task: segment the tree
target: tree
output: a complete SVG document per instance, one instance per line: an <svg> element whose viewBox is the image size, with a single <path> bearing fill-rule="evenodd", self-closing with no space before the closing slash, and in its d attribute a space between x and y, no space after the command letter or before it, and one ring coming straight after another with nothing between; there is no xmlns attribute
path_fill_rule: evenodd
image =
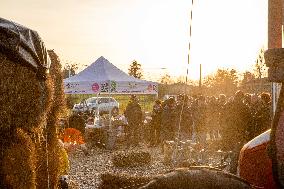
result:
<svg viewBox="0 0 284 189"><path fill-rule="evenodd" d="M138 63L135 59L130 65L128 70L129 72L128 71L129 75L130 75L134 77L139 79L143 77L141 65L142 64Z"/></svg>
<svg viewBox="0 0 284 189"><path fill-rule="evenodd" d="M261 49L256 60L256 62L254 66L255 66L254 69L255 75L258 76L256 77L260 79L266 76L267 74L267 68L265 63L264 54L264 48L261 48Z"/></svg>
<svg viewBox="0 0 284 189"><path fill-rule="evenodd" d="M255 80L255 75L252 73L248 71L246 71L243 75L242 84L244 84L253 80L254 78Z"/></svg>
<svg viewBox="0 0 284 189"><path fill-rule="evenodd" d="M238 79L237 75L237 71L234 69L228 70L230 69L218 69L215 74L211 75L206 78L205 79L203 83L205 87L207 87L209 91L207 92L213 94L217 94L224 93L230 95L234 93L237 89Z"/></svg>
<svg viewBox="0 0 284 189"><path fill-rule="evenodd" d="M173 80L169 74L165 74L165 75L161 77L160 82L162 84L172 84L173 82Z"/></svg>
<svg viewBox="0 0 284 189"><path fill-rule="evenodd" d="M78 64L74 63L71 64L67 63L67 65L66 63L62 71L63 79L70 77L75 75L78 68Z"/></svg>

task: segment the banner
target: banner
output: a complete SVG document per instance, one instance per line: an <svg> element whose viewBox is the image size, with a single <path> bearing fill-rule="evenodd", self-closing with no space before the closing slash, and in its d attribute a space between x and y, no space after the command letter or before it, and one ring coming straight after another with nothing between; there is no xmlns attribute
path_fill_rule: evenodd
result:
<svg viewBox="0 0 284 189"><path fill-rule="evenodd" d="M82 82L83 81L79 82L68 82L64 83L64 88L65 94L91 94L104 93L125 94L157 94L158 92L158 84L153 82L147 82L149 83L141 82L121 82L117 83L116 81L92 82L88 81Z"/></svg>

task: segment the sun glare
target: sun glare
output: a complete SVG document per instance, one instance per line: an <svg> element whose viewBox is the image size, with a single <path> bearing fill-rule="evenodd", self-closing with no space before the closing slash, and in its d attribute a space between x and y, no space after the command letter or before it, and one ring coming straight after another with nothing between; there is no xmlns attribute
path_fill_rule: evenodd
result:
<svg viewBox="0 0 284 189"><path fill-rule="evenodd" d="M45 40L48 47L57 50L62 59L78 63L82 65L89 65L99 57L104 56L117 66L126 72L132 60L137 60L145 69L145 78L158 78L167 73L175 77L186 75L189 35L189 24L191 1L185 0L176 1L172 0L153 0L93 1L80 2L72 1L67 6L63 6L66 1L59 2L59 11L49 11L49 3L42 3L43 9L37 4L37 9L32 11L39 16L33 17L24 14L32 8L23 3L17 13L8 11L14 4L6 0L0 10L4 17L23 23L39 31ZM259 49L266 44L267 28L267 0L240 0L236 1L220 0L214 1L208 0L194 1L191 46L189 70L189 78L197 80L199 76L199 65L202 64L202 72L204 77L219 68L234 68L240 71L249 70L254 63ZM153 68L164 67L168 69L158 72ZM53 22L41 22L48 18L52 18ZM48 28L53 28L51 32Z"/></svg>

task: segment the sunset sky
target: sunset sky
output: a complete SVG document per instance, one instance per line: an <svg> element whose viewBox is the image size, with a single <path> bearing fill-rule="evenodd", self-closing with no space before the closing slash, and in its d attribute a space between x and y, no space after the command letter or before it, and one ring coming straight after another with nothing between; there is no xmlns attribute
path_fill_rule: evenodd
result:
<svg viewBox="0 0 284 189"><path fill-rule="evenodd" d="M1 16L27 26L39 32L49 49L54 49L58 54L63 62L69 61L80 64L82 69L93 62L102 55L112 63L126 72L129 65L135 58L143 66L146 79L156 80L166 73L175 76L186 75L189 34L189 18L191 6L191 0L63 0L0 0L0 8ZM203 64L203 73L208 74L219 68L234 68L243 71L251 69L260 48L267 44L267 0L195 0L193 11L193 25L191 59L189 77L197 80L199 73L199 64Z"/></svg>

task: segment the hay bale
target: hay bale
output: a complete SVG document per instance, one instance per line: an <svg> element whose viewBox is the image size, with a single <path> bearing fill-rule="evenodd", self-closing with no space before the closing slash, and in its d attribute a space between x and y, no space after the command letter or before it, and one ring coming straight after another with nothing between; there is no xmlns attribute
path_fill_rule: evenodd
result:
<svg viewBox="0 0 284 189"><path fill-rule="evenodd" d="M70 167L70 161L69 163L68 155L66 151L63 146L58 145L58 149L59 161L59 175L65 175L69 173Z"/></svg>
<svg viewBox="0 0 284 189"><path fill-rule="evenodd" d="M12 129L21 128L26 131L32 133L34 128L42 128L46 122L46 117L47 113L50 109L52 94L52 89L51 82L50 78L43 82L39 82L36 73L29 68L22 66L18 63L13 62L6 58L5 55L0 53L0 62L2 62L1 67L0 74L0 78L6 78L0 80L0 105L1 103L0 112L0 128L7 129Z"/></svg>
<svg viewBox="0 0 284 189"><path fill-rule="evenodd" d="M8 179L11 185L18 186L14 188L19 188L19 183L27 183L28 188L35 188L31 185L41 185L36 181L37 175L36 169L37 165L37 159L41 159L37 154L35 149L35 143L42 140L43 136L43 129L46 122L46 117L51 105L52 92L51 81L49 77L44 81L39 81L36 73L31 69L8 59L4 55L0 53L0 60L1 64L0 77L6 79L0 80L0 101L1 105L0 110L0 121L1 147L2 153L0 157L1 166L0 169L0 174L2 174L6 171L8 171L7 166L5 169L5 161L11 162L15 159L22 164L25 169L18 169L17 175L13 174L13 179L9 178ZM26 171L32 173L33 176L24 176ZM20 142L22 140L27 142L15 143L21 135L21 131L23 133L19 140ZM4 177L0 177L0 183L6 182ZM24 154L26 150L31 154ZM8 137L6 133L10 133ZM10 156L9 154L14 154ZM27 188L23 186L22 188Z"/></svg>
<svg viewBox="0 0 284 189"><path fill-rule="evenodd" d="M33 143L30 137L21 129L17 129L14 137L9 146L5 151L5 153L1 163L2 165L2 170L1 172L4 176L4 183L0 184L1 188L11 188L32 189L36 189L36 182L35 163L36 159L35 154L35 148Z"/></svg>
<svg viewBox="0 0 284 189"><path fill-rule="evenodd" d="M68 157L65 150L59 145L58 140L59 120L59 116L66 114L66 107L65 96L63 88L63 79L61 71L61 66L60 61L57 55L53 50L49 50L48 52L51 62L50 70L49 71L52 82L53 92L53 96L51 108L48 114L46 130L47 137L48 149L49 162L48 163L49 174L51 186L57 187L58 179L61 174L67 174L69 167ZM46 156L46 151L45 143L43 143L38 147L44 150L41 154ZM46 164L46 158L40 158L41 164ZM42 172L43 175L37 177L39 178L45 175Z"/></svg>
<svg viewBox="0 0 284 189"><path fill-rule="evenodd" d="M43 188L45 188L47 181L46 154L45 141L48 140L49 163L49 173L51 186L56 187L59 175L61 171L60 164L65 161L65 168L66 166L66 154L62 153L58 145L57 136L57 132L58 118L65 106L62 78L60 71L60 63L58 67L58 62L52 63L50 74L51 76L45 81L39 82L35 72L28 68L6 59L5 55L1 54L0 61L3 62L2 68L0 71L0 77L6 79L0 81L0 102L2 105L0 108L0 129L6 132L1 132L3 137L2 136L3 152L9 146L11 138L10 136L5 137L5 133L10 131L12 135L17 128L22 128L25 132L30 133L30 136L36 149L32 155L34 158L30 165L36 165L36 179L35 183ZM22 177L18 177L19 182L24 183L29 182L26 178L21 181ZM0 168L0 174L3 174L4 168ZM48 131L48 139L43 138ZM11 144L15 150L18 146L14 144ZM45 124L47 124L47 130L43 130ZM54 90L55 98L51 98ZM8 149L5 153L9 151L13 151L14 149ZM21 149L27 149L24 145ZM1 181L5 178L0 177ZM45 120L47 116L49 120ZM0 160L3 161L3 156Z"/></svg>
<svg viewBox="0 0 284 189"><path fill-rule="evenodd" d="M120 152L113 155L112 160L113 165L117 167L133 167L148 164L151 162L151 156L149 152L141 151L134 151L130 152Z"/></svg>
<svg viewBox="0 0 284 189"><path fill-rule="evenodd" d="M100 189L121 189L125 188L130 189L135 189L146 184L147 183L152 179L152 177L140 176L132 176L128 174L121 174L107 173L103 173L105 174L101 174L101 182L99 188Z"/></svg>
<svg viewBox="0 0 284 189"><path fill-rule="evenodd" d="M61 174L62 175L66 175L69 171L70 167L69 166L69 162L67 153L63 147L62 147L58 144L48 145L48 168L47 165L47 155L45 145L45 140L44 142L36 144L37 162L36 180L38 184L39 184L41 188L48 188L48 175L51 188L56 188L58 185L58 180Z"/></svg>
<svg viewBox="0 0 284 189"><path fill-rule="evenodd" d="M49 52L52 63L50 70L50 75L44 75L46 68L39 65L35 66L24 61L15 54L9 57L1 52L11 55L7 50L1 48L0 57L1 68L0 73L0 78L5 78L0 81L0 133L1 137L0 142L1 151L0 156L0 188L47 188L47 175L49 175L50 188L56 188L59 175L61 171L60 162L66 162L66 157L58 145L57 134L57 129L58 117L64 108L65 104L60 63L57 55L52 51ZM36 64L44 64L48 61L40 58L46 59L45 48L42 42L38 39L39 41L35 40L34 50L38 51L34 57L39 60ZM14 42L13 38L6 42ZM12 48L13 43L7 45ZM33 37L39 37L36 33ZM6 41L3 35L2 40ZM47 165L47 155L48 157L48 168ZM6 186L1 184L6 182ZM40 56L36 56L38 52ZM52 98L53 94L55 98Z"/></svg>
<svg viewBox="0 0 284 189"><path fill-rule="evenodd" d="M47 119L46 130L43 131L46 138L36 143L37 161L37 183L41 183L40 184L42 188L47 188L48 183L47 178L49 177L50 186L57 187L58 183L58 179L60 175L60 172L66 172L67 170L63 171L64 169L68 169L69 165L68 166L66 160L66 155L63 150L58 143L58 136L59 116L64 114L65 106L65 98L63 88L63 83L61 71L61 65L57 55L53 50L49 50L48 53L50 57L51 61L50 72L49 76L50 76L53 95L51 103L50 111L48 112ZM47 164L47 154L48 156L48 167ZM46 148L46 141L48 146L46 150Z"/></svg>

